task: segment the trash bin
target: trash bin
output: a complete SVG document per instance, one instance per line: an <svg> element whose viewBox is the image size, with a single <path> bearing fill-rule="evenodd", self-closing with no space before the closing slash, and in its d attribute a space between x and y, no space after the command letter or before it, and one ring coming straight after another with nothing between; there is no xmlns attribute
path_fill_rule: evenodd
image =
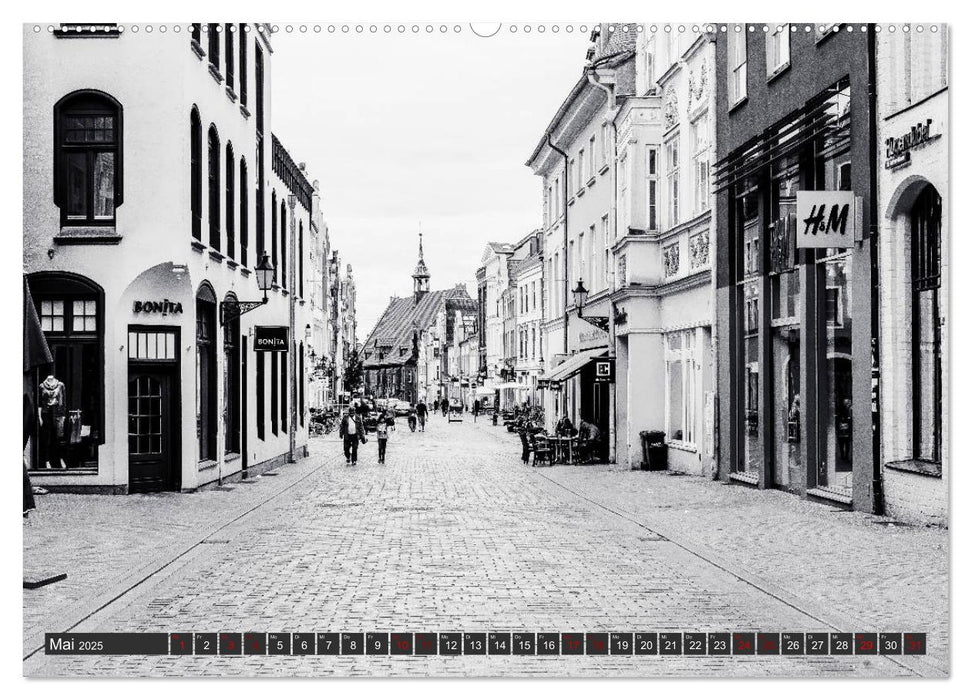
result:
<svg viewBox="0 0 971 700"><path fill-rule="evenodd" d="M668 445L664 442L666 434L662 431L641 431L639 434L641 439L643 456L643 461L641 466L642 470L665 470L668 466Z"/></svg>

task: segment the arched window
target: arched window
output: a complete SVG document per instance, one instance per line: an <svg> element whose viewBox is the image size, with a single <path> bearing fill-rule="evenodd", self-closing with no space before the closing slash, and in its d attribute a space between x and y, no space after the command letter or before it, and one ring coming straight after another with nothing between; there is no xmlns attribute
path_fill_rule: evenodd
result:
<svg viewBox="0 0 971 700"><path fill-rule="evenodd" d="M202 222L202 168L201 151L202 129L200 116L198 111L194 106L190 115L190 139L191 143L190 150L190 177L192 229L192 234L194 238L201 240Z"/></svg>
<svg viewBox="0 0 971 700"><path fill-rule="evenodd" d="M122 107L113 97L98 91L86 90L68 94L54 106L54 130L55 138L54 161L54 202L61 208L61 226L114 225L116 208L122 204Z"/></svg>
<svg viewBox="0 0 971 700"><path fill-rule="evenodd" d="M912 362L913 450L915 459L936 462L941 462L942 428L942 350L940 296L941 278L941 251L942 199L933 185L927 185L917 198L911 210Z"/></svg>
<svg viewBox="0 0 971 700"><path fill-rule="evenodd" d="M215 23L210 23L208 26L208 48L210 63L218 72L219 64L219 25Z"/></svg>
<svg viewBox="0 0 971 700"><path fill-rule="evenodd" d="M247 265L248 234L248 170L245 158L240 158L240 194L239 217L239 235L240 261L243 266Z"/></svg>
<svg viewBox="0 0 971 700"><path fill-rule="evenodd" d="M287 239L287 209L285 201L281 199L280 216L280 249L281 271L280 283L283 288L287 288L288 284L287 271L287 260L288 256Z"/></svg>
<svg viewBox="0 0 971 700"><path fill-rule="evenodd" d="M208 134L209 182L209 196L208 200L209 208L208 214L209 220L209 244L217 252L220 248L220 141L215 125L210 125Z"/></svg>
<svg viewBox="0 0 971 700"><path fill-rule="evenodd" d="M236 210L235 197L235 162L233 146L230 141L226 147L226 159L225 170L226 174L225 193L225 207L226 229L226 253L228 257L235 258L235 214Z"/></svg>
<svg viewBox="0 0 971 700"><path fill-rule="evenodd" d="M278 273L279 269L277 251L277 202L275 189L271 193L271 247L270 256L274 271L273 273L274 283L278 281Z"/></svg>

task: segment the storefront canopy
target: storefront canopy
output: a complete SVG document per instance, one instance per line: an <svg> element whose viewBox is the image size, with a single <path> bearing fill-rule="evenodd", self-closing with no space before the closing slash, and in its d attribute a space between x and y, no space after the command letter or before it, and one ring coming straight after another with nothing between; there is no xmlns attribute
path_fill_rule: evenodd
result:
<svg viewBox="0 0 971 700"><path fill-rule="evenodd" d="M545 376L540 378L552 381L562 381L572 376L582 370L587 363L594 359L606 356L609 352L604 348L597 348L595 349L581 351L568 358L562 363L554 368Z"/></svg>
<svg viewBox="0 0 971 700"><path fill-rule="evenodd" d="M525 391L530 389L530 387L526 385L521 384L514 382L506 382L495 385L493 388L497 390L504 390L511 389Z"/></svg>

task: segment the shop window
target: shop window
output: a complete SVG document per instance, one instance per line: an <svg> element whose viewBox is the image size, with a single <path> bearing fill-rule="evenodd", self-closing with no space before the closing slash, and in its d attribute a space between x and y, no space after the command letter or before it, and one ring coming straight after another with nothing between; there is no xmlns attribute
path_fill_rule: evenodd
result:
<svg viewBox="0 0 971 700"><path fill-rule="evenodd" d="M172 331L162 331L130 330L128 334L128 360L173 361L177 359L176 333Z"/></svg>
<svg viewBox="0 0 971 700"><path fill-rule="evenodd" d="M54 161L54 200L61 210L61 226L98 226L115 225L116 208L122 204L122 107L112 96L96 91L83 91L73 93L61 99L54 107L54 130L55 138Z"/></svg>
<svg viewBox="0 0 971 700"><path fill-rule="evenodd" d="M266 432L266 388L265 365L265 357L266 353L257 351L256 356L256 413L257 435L260 440L265 440Z"/></svg>
<svg viewBox="0 0 971 700"><path fill-rule="evenodd" d="M103 293L99 287L85 278L67 273L36 273L29 276L28 281L44 334L53 358L52 364L36 368L31 378L32 397L38 418L31 436L29 460L32 470L61 470L96 473L98 466L98 445L104 443L104 418Z"/></svg>
<svg viewBox="0 0 971 700"><path fill-rule="evenodd" d="M941 198L933 186L927 185L911 210L911 256L912 314L913 400L913 458L934 462L941 462L942 430L942 348L940 298L941 276Z"/></svg>
<svg viewBox="0 0 971 700"><path fill-rule="evenodd" d="M299 356L300 360L299 369L299 382L298 386L299 392L299 421L302 428L305 424L305 393L306 359L304 353L304 344L300 342L299 349Z"/></svg>
<svg viewBox="0 0 971 700"><path fill-rule="evenodd" d="M666 376L666 440L682 443L687 446L695 447L699 404L697 392L701 384L701 364L696 352L696 329L691 329L666 334L665 356Z"/></svg>
<svg viewBox="0 0 971 700"><path fill-rule="evenodd" d="M271 430L274 436L279 435L279 352L271 352L271 357L270 380L271 384L270 399L270 414Z"/></svg>
<svg viewBox="0 0 971 700"><path fill-rule="evenodd" d="M289 390L290 386L288 382L288 366L289 356L281 356L280 367L280 400L281 404L280 407L281 429L285 434L288 430L288 413L289 407L288 400Z"/></svg>

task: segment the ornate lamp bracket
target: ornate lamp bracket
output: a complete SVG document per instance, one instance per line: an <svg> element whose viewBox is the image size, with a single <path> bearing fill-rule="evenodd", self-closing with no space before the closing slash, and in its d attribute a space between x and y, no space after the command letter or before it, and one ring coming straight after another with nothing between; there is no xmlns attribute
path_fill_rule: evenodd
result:
<svg viewBox="0 0 971 700"><path fill-rule="evenodd" d="M268 300L264 299L261 301L224 301L220 303L220 325L224 326L228 323L253 310L266 304Z"/></svg>

